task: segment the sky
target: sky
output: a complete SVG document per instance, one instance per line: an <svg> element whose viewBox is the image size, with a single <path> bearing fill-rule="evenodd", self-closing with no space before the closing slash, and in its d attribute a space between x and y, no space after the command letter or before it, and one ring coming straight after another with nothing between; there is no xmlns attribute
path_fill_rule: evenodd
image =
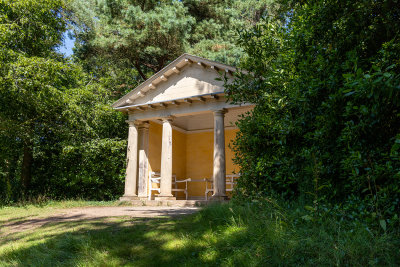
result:
<svg viewBox="0 0 400 267"><path fill-rule="evenodd" d="M75 40L76 39L72 39L68 36L68 32L65 32L64 35L64 44L58 48L58 51L62 53L67 57L73 54L73 52L72 50L74 46Z"/></svg>

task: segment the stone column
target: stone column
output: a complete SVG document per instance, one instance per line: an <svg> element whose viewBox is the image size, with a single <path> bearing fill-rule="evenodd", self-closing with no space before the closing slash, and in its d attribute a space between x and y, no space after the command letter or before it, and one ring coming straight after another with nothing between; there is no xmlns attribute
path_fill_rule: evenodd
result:
<svg viewBox="0 0 400 267"><path fill-rule="evenodd" d="M213 187L214 191L212 199L217 200L223 200L227 198L226 191L226 172L225 149L225 145L224 122L224 115L226 112L225 108L221 110L217 110L213 112L214 114L214 151L213 174Z"/></svg>
<svg viewBox="0 0 400 267"><path fill-rule="evenodd" d="M170 118L164 118L163 121L162 144L161 167L161 176L160 189L161 191L158 197L156 197L156 200L173 200L177 199L172 195L172 127L171 123L172 119Z"/></svg>
<svg viewBox="0 0 400 267"><path fill-rule="evenodd" d="M141 123L138 128L139 128L139 155L138 188L138 197L141 199L147 199L148 194L148 190L147 186L148 182L148 161L149 139L149 122L145 122Z"/></svg>
<svg viewBox="0 0 400 267"><path fill-rule="evenodd" d="M127 152L127 161L125 181L125 189L123 197L120 198L121 201L125 201L129 200L138 199L137 194L137 173L138 167L137 169L138 163L137 159L138 145L138 133L137 124L133 121L128 121L129 125L128 141Z"/></svg>

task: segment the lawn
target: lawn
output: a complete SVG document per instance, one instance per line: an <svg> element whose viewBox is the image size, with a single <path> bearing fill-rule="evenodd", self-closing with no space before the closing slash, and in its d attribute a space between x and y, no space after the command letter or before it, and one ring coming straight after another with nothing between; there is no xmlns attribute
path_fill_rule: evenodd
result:
<svg viewBox="0 0 400 267"><path fill-rule="evenodd" d="M37 229L12 233L3 227L6 222L22 220L32 216L43 216L56 213L59 208L93 205L119 205L115 202L104 203L92 202L52 202L43 206L5 207L0 209L0 224L2 231L0 237L0 266L253 266L338 265L365 266L372 265L396 266L400 261L400 243L397 235L393 233L375 233L363 227L351 229L354 224L340 223L328 220L322 223L297 220L291 213L250 204L244 205L223 204L210 206L193 215L170 218L138 218L122 217L81 221L49 223Z"/></svg>

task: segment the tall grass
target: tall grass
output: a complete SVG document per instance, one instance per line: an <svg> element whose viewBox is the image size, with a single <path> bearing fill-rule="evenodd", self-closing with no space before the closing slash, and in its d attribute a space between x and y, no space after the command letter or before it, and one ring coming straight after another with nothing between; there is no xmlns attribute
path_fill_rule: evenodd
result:
<svg viewBox="0 0 400 267"><path fill-rule="evenodd" d="M222 222L217 229L219 239L226 240L225 244L230 244L224 249L224 255L228 255L224 261L229 265L258 266L291 266L300 265L365 266L375 265L394 266L400 265L400 237L398 232L384 232L377 229L373 231L362 223L349 221L339 221L334 218L327 218L317 221L312 221L304 218L304 214L296 207L282 209L270 203L243 203L239 205L231 204L211 207L202 211L199 215L203 223L207 221Z"/></svg>

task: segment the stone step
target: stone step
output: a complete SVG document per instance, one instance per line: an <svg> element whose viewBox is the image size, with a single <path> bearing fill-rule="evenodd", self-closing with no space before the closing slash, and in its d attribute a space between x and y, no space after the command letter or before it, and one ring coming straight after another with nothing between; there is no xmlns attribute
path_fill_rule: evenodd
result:
<svg viewBox="0 0 400 267"><path fill-rule="evenodd" d="M204 206L212 202L213 201L199 200L124 200L120 202L126 202L130 203L134 206L154 206L183 207L195 207Z"/></svg>

